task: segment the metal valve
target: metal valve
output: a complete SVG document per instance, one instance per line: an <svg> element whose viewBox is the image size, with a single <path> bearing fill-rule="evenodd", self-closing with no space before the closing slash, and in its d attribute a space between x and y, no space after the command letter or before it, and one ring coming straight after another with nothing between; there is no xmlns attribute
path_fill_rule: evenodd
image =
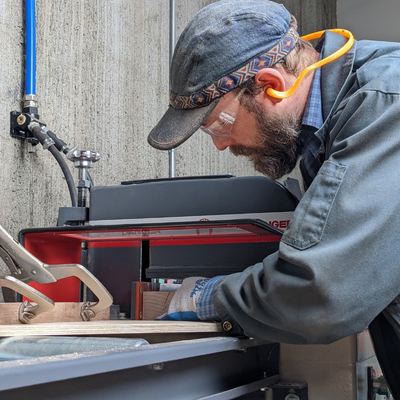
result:
<svg viewBox="0 0 400 400"><path fill-rule="evenodd" d="M67 154L67 158L71 161L73 161L76 168L92 168L93 166L93 162L97 162L100 158L100 154L96 152L88 150L78 150L77 147L72 148Z"/></svg>
<svg viewBox="0 0 400 400"><path fill-rule="evenodd" d="M91 179L89 174L87 170L93 167L93 163L100 159L100 154L96 152L88 150L79 150L75 147L69 151L66 156L70 161L74 162L74 166L78 169L78 207L86 207L87 193L90 189L92 185Z"/></svg>

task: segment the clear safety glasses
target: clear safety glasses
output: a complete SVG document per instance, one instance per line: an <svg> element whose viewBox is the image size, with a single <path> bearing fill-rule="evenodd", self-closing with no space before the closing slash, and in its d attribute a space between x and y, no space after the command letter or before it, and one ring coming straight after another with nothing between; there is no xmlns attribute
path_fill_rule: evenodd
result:
<svg viewBox="0 0 400 400"><path fill-rule="evenodd" d="M233 125L236 119L236 116L239 109L240 102L240 98L246 89L247 88L242 88L237 94L226 106L220 113L217 119L211 124L207 126L202 125L200 128L202 131L214 137L227 138L229 137Z"/></svg>

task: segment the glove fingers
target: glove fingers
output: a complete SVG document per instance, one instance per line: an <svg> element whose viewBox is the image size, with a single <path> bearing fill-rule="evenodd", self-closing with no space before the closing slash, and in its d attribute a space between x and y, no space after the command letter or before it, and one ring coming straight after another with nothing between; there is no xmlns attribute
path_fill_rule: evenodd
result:
<svg viewBox="0 0 400 400"><path fill-rule="evenodd" d="M176 291L168 307L160 316L155 319L160 320L190 321L201 321L197 316L196 311L197 303L201 292L204 286L209 279L201 277L191 277L183 280L181 287Z"/></svg>

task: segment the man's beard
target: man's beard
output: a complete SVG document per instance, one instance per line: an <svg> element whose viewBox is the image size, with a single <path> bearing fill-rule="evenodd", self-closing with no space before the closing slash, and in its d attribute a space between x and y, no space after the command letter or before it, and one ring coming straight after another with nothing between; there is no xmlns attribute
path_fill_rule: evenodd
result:
<svg viewBox="0 0 400 400"><path fill-rule="evenodd" d="M230 145L230 152L236 156L242 155L246 156L252 161L256 170L274 180L278 179L292 171L296 165L298 157L301 152L301 144L299 136L301 125L301 119L294 113L289 113L277 115L271 115L266 112L253 97L247 99L244 105L247 110L254 114L259 130L258 134L260 142L251 147L240 145Z"/></svg>

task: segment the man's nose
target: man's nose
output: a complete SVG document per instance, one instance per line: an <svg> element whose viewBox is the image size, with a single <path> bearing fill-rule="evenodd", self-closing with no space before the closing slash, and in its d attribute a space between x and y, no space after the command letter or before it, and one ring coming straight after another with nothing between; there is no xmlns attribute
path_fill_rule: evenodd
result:
<svg viewBox="0 0 400 400"><path fill-rule="evenodd" d="M234 139L231 137L224 138L218 137L212 137L213 142L215 146L219 151L223 151L224 150L228 147L235 143Z"/></svg>

